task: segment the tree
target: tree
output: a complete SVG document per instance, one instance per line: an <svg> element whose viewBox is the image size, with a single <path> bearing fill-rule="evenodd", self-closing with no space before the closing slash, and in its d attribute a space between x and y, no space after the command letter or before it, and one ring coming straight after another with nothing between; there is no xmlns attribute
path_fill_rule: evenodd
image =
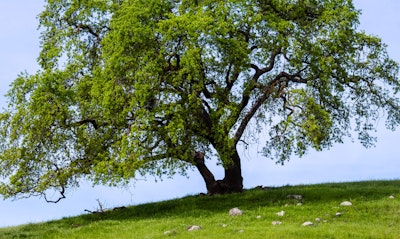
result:
<svg viewBox="0 0 400 239"><path fill-rule="evenodd" d="M9 106L0 116L0 161L2 181L0 193L6 197L42 195L49 201L57 201L64 197L67 189L78 185L81 179L91 180L95 184L117 185L125 183L139 175L172 176L176 173L185 174L189 168L197 168L204 179L209 194L239 192L243 189L240 159L237 148L240 143L253 143L261 133L266 140L263 154L279 163L283 163L294 155L302 156L309 149L324 150L356 133L361 143L367 147L374 143L374 123L384 112L388 128L393 129L400 124L398 65L388 57L385 46L378 37L369 35L357 29L360 12L354 8L351 0L229 0L225 1L119 0L98 1L48 0L46 8L40 16L42 50L38 60L42 69L33 75L21 74L14 82L8 94ZM225 178L217 181L206 165L206 160L215 157L225 171ZM45 194L50 190L59 191L59 199L48 199Z"/></svg>

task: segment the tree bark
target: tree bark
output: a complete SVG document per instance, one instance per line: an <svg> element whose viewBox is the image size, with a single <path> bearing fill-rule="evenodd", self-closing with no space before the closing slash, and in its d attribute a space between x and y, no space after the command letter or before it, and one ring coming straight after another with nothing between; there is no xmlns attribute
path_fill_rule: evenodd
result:
<svg viewBox="0 0 400 239"><path fill-rule="evenodd" d="M205 164L204 158L204 154L200 152L196 152L194 157L195 161L195 165L197 169L198 169L204 180L206 185L208 195L223 194L239 192L242 192L243 188L243 180L241 172L241 168L240 157L235 149L232 155L232 161L225 169L225 177L221 180L216 180L212 172L208 168Z"/></svg>

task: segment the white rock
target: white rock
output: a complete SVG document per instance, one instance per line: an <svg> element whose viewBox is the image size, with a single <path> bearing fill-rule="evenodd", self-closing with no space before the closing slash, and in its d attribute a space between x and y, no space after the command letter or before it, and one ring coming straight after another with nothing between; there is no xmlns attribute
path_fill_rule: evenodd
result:
<svg viewBox="0 0 400 239"><path fill-rule="evenodd" d="M338 212L334 215L338 216L342 216L342 213Z"/></svg>
<svg viewBox="0 0 400 239"><path fill-rule="evenodd" d="M255 217L258 219L261 219L263 217L259 215Z"/></svg>
<svg viewBox="0 0 400 239"><path fill-rule="evenodd" d="M200 226L196 225L192 225L188 227L187 226L187 231L192 231L199 230L202 228Z"/></svg>
<svg viewBox="0 0 400 239"><path fill-rule="evenodd" d="M307 221L303 223L302 226L312 226L315 224L311 223L313 222Z"/></svg>
<svg viewBox="0 0 400 239"><path fill-rule="evenodd" d="M233 208L229 210L229 215L231 216L235 216L242 215L243 213L243 211L238 208Z"/></svg>
<svg viewBox="0 0 400 239"><path fill-rule="evenodd" d="M223 228L227 227L227 224L221 224L221 227L225 227Z"/></svg>
<svg viewBox="0 0 400 239"><path fill-rule="evenodd" d="M394 195L392 195L388 197L390 198L388 199L394 199L395 198Z"/></svg>
<svg viewBox="0 0 400 239"><path fill-rule="evenodd" d="M273 220L272 225L280 225L283 223L280 221L274 221Z"/></svg>
<svg viewBox="0 0 400 239"><path fill-rule="evenodd" d="M345 201L341 203L340 206L352 206L352 203L348 201Z"/></svg>
<svg viewBox="0 0 400 239"><path fill-rule="evenodd" d="M237 232L242 233L245 231L242 229Z"/></svg>
<svg viewBox="0 0 400 239"><path fill-rule="evenodd" d="M302 206L303 204L299 202L300 203L295 204L298 206Z"/></svg>
<svg viewBox="0 0 400 239"><path fill-rule="evenodd" d="M320 222L321 220L321 218L315 218L316 223L317 222Z"/></svg>
<svg viewBox="0 0 400 239"><path fill-rule="evenodd" d="M284 216L285 215L285 211L281 211L275 214L278 216Z"/></svg>

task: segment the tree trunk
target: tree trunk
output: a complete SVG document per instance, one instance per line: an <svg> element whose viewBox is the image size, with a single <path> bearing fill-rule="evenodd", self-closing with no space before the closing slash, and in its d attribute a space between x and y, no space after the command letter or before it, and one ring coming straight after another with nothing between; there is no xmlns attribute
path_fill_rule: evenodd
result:
<svg viewBox="0 0 400 239"><path fill-rule="evenodd" d="M211 171L209 170L205 164L204 158L204 154L199 152L195 152L195 165L199 171L203 178L205 182L208 194L212 195L217 194L224 194L238 192L242 192L243 188L243 179L241 173L241 167L240 158L236 150L235 151L232 156L232 163L228 165L225 169L225 175L224 179L220 180L215 180L215 178Z"/></svg>

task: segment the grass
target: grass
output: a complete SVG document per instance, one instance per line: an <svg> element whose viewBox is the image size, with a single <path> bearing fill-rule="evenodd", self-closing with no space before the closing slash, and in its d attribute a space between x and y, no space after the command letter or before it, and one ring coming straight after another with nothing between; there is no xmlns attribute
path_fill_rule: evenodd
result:
<svg viewBox="0 0 400 239"><path fill-rule="evenodd" d="M277 238L281 239L290 238L353 238L375 238L400 238L400 180L394 181L372 181L349 183L337 183L280 187L266 190L255 189L239 194L212 196L189 196L184 198L129 207L119 210L96 214L89 214L42 223L24 225L0 229L0 238L86 238L144 238L245 238ZM238 207L244 211L243 215L233 217L228 215L228 210L233 207ZM303 196L302 205L298 205L296 200L286 198L290 194L299 194ZM185 231L189 225L199 225L203 229L196 231ZM348 207L340 206L341 201L350 201L354 204ZM315 225L307 227L300 226L306 221L311 221ZM275 214L281 210L285 211L285 215L281 217ZM272 225L272 221L281 221L282 225ZM390 199L389 195L394 195L395 199ZM335 216L338 211L343 216ZM316 222L315 218L321 218L320 222Z"/></svg>

